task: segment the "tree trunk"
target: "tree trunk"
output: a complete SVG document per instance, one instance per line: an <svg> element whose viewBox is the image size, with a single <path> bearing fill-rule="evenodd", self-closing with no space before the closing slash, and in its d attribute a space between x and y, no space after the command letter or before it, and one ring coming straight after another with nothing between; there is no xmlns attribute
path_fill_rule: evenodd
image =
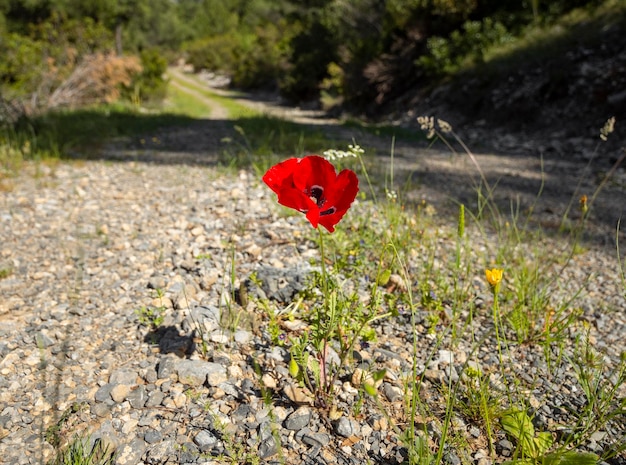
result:
<svg viewBox="0 0 626 465"><path fill-rule="evenodd" d="M122 41L122 23L123 22L119 21L116 26L115 32L115 36L116 52L118 56L122 56L123 52Z"/></svg>

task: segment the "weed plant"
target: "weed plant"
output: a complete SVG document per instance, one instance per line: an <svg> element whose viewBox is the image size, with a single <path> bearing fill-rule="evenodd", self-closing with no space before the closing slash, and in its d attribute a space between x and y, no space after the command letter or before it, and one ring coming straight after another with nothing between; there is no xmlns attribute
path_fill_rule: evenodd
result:
<svg viewBox="0 0 626 465"><path fill-rule="evenodd" d="M495 187L489 183L469 149L457 138L474 164L481 180L475 185L477 200L476 211L460 204L456 230L446 232L444 239L452 242L452 260L441 259L437 244L442 241L423 205L413 206L403 203L403 192L395 189L390 172L383 189L378 189L367 175L363 151L326 152L340 166L353 164L367 181L368 202L353 207L360 212L346 219L333 235L316 235L321 255L319 269L295 311L311 325L308 333L286 340L291 356L290 375L309 391L331 418L336 415L334 395L339 377L355 372L355 362L350 355L358 343L375 343L379 320L408 319L413 343L410 375L405 385L405 415L388 416L407 452L408 464L442 463L445 451L461 447L457 455L472 458L475 448L459 437L458 417L480 429L485 438L489 456L496 460L496 442L507 436L514 444L512 463L569 463L590 464L624 452L626 441L622 426L625 416L623 391L626 360L609 360L598 355L582 323L579 302L587 283L582 281L573 288L560 281L563 271L572 265L572 257L581 250L582 230L591 201L581 198L579 203L581 222L574 233L565 236L562 247L548 249L549 239L532 223L533 206L523 216L517 206L508 214L501 211L494 198ZM573 372L586 398L582 410L567 412L566 423L538 428L532 418L538 406L526 394L537 388L537 382L522 375L525 350L542 358L546 368L538 375L559 382L558 372ZM460 348L468 354L457 378L447 375L438 387L440 404L424 400L423 369L442 349L453 353ZM601 455L584 450L593 433L606 430L617 430L616 442ZM370 402L386 413L379 399L377 384L386 374L371 367L363 390ZM427 118L425 128L431 137L456 137L447 123ZM476 277L483 274L491 297L482 308L476 306ZM485 366L476 355L486 351L495 351L497 364ZM419 342L425 328L433 336L429 354ZM435 439L424 423L425 417L440 430ZM485 247L481 254L472 248L477 241ZM357 288L368 289L368 296L358 295ZM604 182L590 197L595 199Z"/></svg>

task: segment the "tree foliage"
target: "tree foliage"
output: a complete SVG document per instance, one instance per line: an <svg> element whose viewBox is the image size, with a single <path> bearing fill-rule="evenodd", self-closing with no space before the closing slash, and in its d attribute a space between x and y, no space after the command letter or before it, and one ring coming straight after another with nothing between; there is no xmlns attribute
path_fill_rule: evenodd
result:
<svg viewBox="0 0 626 465"><path fill-rule="evenodd" d="M464 63L480 63L488 46L509 42L529 25L550 22L575 7L594 8L605 0L229 0L0 0L0 82L3 95L30 96L39 92L53 70L59 78L68 77L83 57L99 53L136 54L148 70L132 84L142 88L142 97L151 88L157 95L164 88L157 75L164 66L163 55L171 60L183 58L195 68L229 73L234 85L243 88L265 87L277 89L293 101L315 99L323 92L356 107L365 108L382 104L413 87L427 84L452 72Z"/></svg>

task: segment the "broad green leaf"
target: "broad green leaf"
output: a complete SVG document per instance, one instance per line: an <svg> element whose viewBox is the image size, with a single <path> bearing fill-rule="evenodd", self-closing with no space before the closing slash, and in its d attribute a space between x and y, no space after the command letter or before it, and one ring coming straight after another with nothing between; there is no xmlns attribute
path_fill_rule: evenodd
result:
<svg viewBox="0 0 626 465"><path fill-rule="evenodd" d="M546 455L542 460L542 465L596 465L600 459L596 454L584 452L569 451L567 452L558 452Z"/></svg>
<svg viewBox="0 0 626 465"><path fill-rule="evenodd" d="M536 461L529 459L519 459L517 460L507 461L502 463L501 465L536 465Z"/></svg>
<svg viewBox="0 0 626 465"><path fill-rule="evenodd" d="M379 274L377 281L378 285L383 286L387 285L389 281L391 275L391 271L390 269L386 269Z"/></svg>
<svg viewBox="0 0 626 465"><path fill-rule="evenodd" d="M383 379L386 373L386 369L381 369L379 370L378 370L372 374L372 377L374 381L379 381Z"/></svg>
<svg viewBox="0 0 626 465"><path fill-rule="evenodd" d="M540 432L535 436L533 443L533 451L529 455L535 458L537 458L544 454L551 447L553 443L553 439L551 433L547 432Z"/></svg>
<svg viewBox="0 0 626 465"><path fill-rule="evenodd" d="M524 411L518 410L510 410L502 416L501 421L500 419L503 428L508 434L517 440L523 454L527 456L538 457L534 454L535 450L535 445L534 441L535 431L530 418Z"/></svg>
<svg viewBox="0 0 626 465"><path fill-rule="evenodd" d="M373 397L375 397L377 395L377 391L375 385L371 383L367 382L364 382L363 385L364 390L366 393L367 394Z"/></svg>
<svg viewBox="0 0 626 465"><path fill-rule="evenodd" d="M289 366L289 372L291 376L295 378L298 376L299 372L299 366L295 359L293 357L290 359Z"/></svg>
<svg viewBox="0 0 626 465"><path fill-rule="evenodd" d="M307 355L307 365L312 372L317 383L319 383L320 379L320 374L321 374L319 361L314 358Z"/></svg>

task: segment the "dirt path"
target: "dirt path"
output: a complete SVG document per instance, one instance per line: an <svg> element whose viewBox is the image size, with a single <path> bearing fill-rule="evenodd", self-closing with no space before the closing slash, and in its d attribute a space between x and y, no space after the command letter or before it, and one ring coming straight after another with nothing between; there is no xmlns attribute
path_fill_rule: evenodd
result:
<svg viewBox="0 0 626 465"><path fill-rule="evenodd" d="M282 118L321 131L331 141L336 141L334 148L344 149L354 140L366 149L369 158L371 174L381 186L388 185L393 171L394 188L409 201L430 203L442 214L454 218L459 201L474 211L478 208L476 188L481 177L475 163L459 146L459 153L453 154L443 143L419 142L398 139L395 143L390 135L376 135L363 129L347 127L338 120L326 117L322 112L284 106L279 101L212 88L206 83L211 92L236 101L264 114ZM575 224L579 217L578 200L583 193L591 199L611 168L616 155L602 153L603 146L590 164L585 160L568 158L553 152L542 153L541 147L534 148L533 141L519 141L511 145L521 148L518 153L492 152L478 152L472 155L494 191L493 197L503 215L524 218L532 208L534 220L549 230L557 231L563 226L563 216L569 211L569 218L564 224L566 228ZM224 140L236 140L235 121L229 119L228 111L223 105L195 90L202 83L173 67L169 72L174 78L172 83L210 106L213 112L206 118L186 127L166 130L159 137L161 143L151 151L135 150L135 157L144 158L164 163L215 163L217 152L224 151ZM586 228L594 243L614 249L617 225L620 218L626 218L626 170L622 167L613 173L594 200ZM626 238L622 231L619 242L626 245ZM393 144L393 161L390 155ZM420 131L416 122L415 131Z"/></svg>

